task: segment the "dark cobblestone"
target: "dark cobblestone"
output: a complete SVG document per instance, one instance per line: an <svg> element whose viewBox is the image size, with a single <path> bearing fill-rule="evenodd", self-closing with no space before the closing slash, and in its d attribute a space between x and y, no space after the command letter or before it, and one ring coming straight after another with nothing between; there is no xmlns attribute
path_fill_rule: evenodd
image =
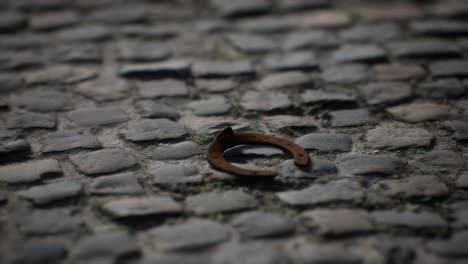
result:
<svg viewBox="0 0 468 264"><path fill-rule="evenodd" d="M331 83L344 84L350 84L357 83L364 80L368 79L370 74L365 66L358 64L350 64L348 65L332 66L324 69L322 74L322 78L327 82Z"/></svg>
<svg viewBox="0 0 468 264"><path fill-rule="evenodd" d="M295 140L295 143L301 146L306 149L311 150L317 150L321 152L329 152L338 151L347 152L351 151L352 145L352 139L349 135L343 134L336 134L316 133L312 133L300 137Z"/></svg>
<svg viewBox="0 0 468 264"><path fill-rule="evenodd" d="M45 159L43 160L34 161L32 162L22 163L15 165L8 165L0 167L0 181L5 183L14 184L29 183L41 180L43 178L50 177L61 176L63 172L59 165L58 161L54 159Z"/></svg>
<svg viewBox="0 0 468 264"><path fill-rule="evenodd" d="M112 175L100 177L92 180L92 181L89 185L89 189L88 189L91 194L102 195L107 195L130 194L143 194L144 191L138 180L137 176L132 172L125 172Z"/></svg>
<svg viewBox="0 0 468 264"><path fill-rule="evenodd" d="M465 93L465 88L462 83L462 82L457 79L453 78L449 78L447 79L441 79L434 81L422 83L418 90L421 95L425 97L436 99L453 98L457 98L463 96Z"/></svg>
<svg viewBox="0 0 468 264"><path fill-rule="evenodd" d="M101 208L105 213L109 215L113 218L124 218L141 216L154 215L176 214L181 212L182 208L180 204L176 202L170 197L154 196L155 197L135 198L125 198L117 200L110 201L102 205Z"/></svg>
<svg viewBox="0 0 468 264"><path fill-rule="evenodd" d="M396 227L417 228L415 229L426 228L444 228L447 224L445 220L435 213L427 211L414 212L410 211L384 210L380 211L375 211L370 214L376 222L381 225L387 225Z"/></svg>
<svg viewBox="0 0 468 264"><path fill-rule="evenodd" d="M386 109L395 119L411 123L415 123L419 122L441 120L446 119L453 115L453 111L449 106L440 104L432 103L428 103L420 102L422 103L415 102L417 103L413 103L396 106Z"/></svg>
<svg viewBox="0 0 468 264"><path fill-rule="evenodd" d="M308 167L299 167L295 165L293 160L288 160L281 163L277 167L279 173L282 177L301 178L315 178L319 176L334 174L337 172L337 168L333 163L323 160L310 157L310 161Z"/></svg>
<svg viewBox="0 0 468 264"><path fill-rule="evenodd" d="M309 210L302 213L299 218L300 221L309 228L313 230L317 230L319 234L327 236L338 236L372 232L374 228L371 223L369 214L365 211L361 210L345 209L316 209L312 210Z"/></svg>
<svg viewBox="0 0 468 264"><path fill-rule="evenodd" d="M231 221L234 227L238 229L240 233L247 237L252 238L275 237L280 236L291 235L294 231L294 224L291 220L287 218L277 214L259 211L253 211L240 214L234 217Z"/></svg>
<svg viewBox="0 0 468 264"><path fill-rule="evenodd" d="M367 45L346 45L342 47L333 53L332 58L333 61L342 63L349 62L376 62L380 61L385 60L386 56L386 52L381 48L375 45L365 44Z"/></svg>
<svg viewBox="0 0 468 264"><path fill-rule="evenodd" d="M137 161L134 156L127 151L117 148L112 149L105 149L86 153L82 153L71 156L70 157L71 162L76 165L78 170L88 175L108 173L113 172L131 167L137 163Z"/></svg>
<svg viewBox="0 0 468 264"><path fill-rule="evenodd" d="M333 35L323 31L303 31L299 32L294 32L288 35L283 43L283 49L288 50L294 50L312 48L323 48L321 49L330 48L334 48L338 46L338 42L337 38L333 36Z"/></svg>
<svg viewBox="0 0 468 264"><path fill-rule="evenodd" d="M11 112L7 114L6 119L6 127L9 129L28 129L37 128L48 129L52 129L56 127L56 117L51 114L31 113L33 112L17 111L19 112Z"/></svg>
<svg viewBox="0 0 468 264"><path fill-rule="evenodd" d="M221 77L243 75L250 75L254 73L254 69L252 64L246 60L226 61L222 61L216 60L218 61L198 61L193 64L192 69L192 74L197 77Z"/></svg>
<svg viewBox="0 0 468 264"><path fill-rule="evenodd" d="M400 34L400 28L396 24L390 23L382 23L384 24L369 25L361 26L357 26L348 30L341 31L341 37L347 40L355 42L384 42L393 39L397 38Z"/></svg>
<svg viewBox="0 0 468 264"><path fill-rule="evenodd" d="M255 85L258 90L273 90L275 89L299 87L312 83L312 79L307 74L297 71L290 71L288 72L276 73L267 75L263 78Z"/></svg>
<svg viewBox="0 0 468 264"><path fill-rule="evenodd" d="M0 156L13 155L20 153L26 153L30 151L30 146L28 142L24 139L22 137L19 132L9 131L0 131Z"/></svg>
<svg viewBox="0 0 468 264"><path fill-rule="evenodd" d="M170 106L163 104L161 104L151 100L140 100L142 101L138 101L134 104L135 108L139 114L143 117L148 118L159 118L176 119L180 117L178 110Z"/></svg>
<svg viewBox="0 0 468 264"><path fill-rule="evenodd" d="M444 126L453 131L454 131L453 137L458 140L467 140L468 138L468 123L460 121L445 121L444 124Z"/></svg>
<svg viewBox="0 0 468 264"><path fill-rule="evenodd" d="M436 150L420 155L414 157L410 164L421 172L426 173L447 173L461 169L464 165L464 160L462 156L455 152L442 150L438 151Z"/></svg>
<svg viewBox="0 0 468 264"><path fill-rule="evenodd" d="M345 176L356 175L371 176L388 175L397 174L403 170L405 163L400 159L394 156L386 155L376 155L356 154L352 153L350 154L344 154L337 158L337 162L340 174Z"/></svg>
<svg viewBox="0 0 468 264"><path fill-rule="evenodd" d="M379 182L375 186L378 192L391 197L414 198L423 198L440 197L448 194L448 187L443 183L439 180L437 176L423 175L421 176L411 176L410 178L399 180L383 180Z"/></svg>
<svg viewBox="0 0 468 264"><path fill-rule="evenodd" d="M26 263L36 264L45 263L57 264L61 263L65 256L67 251L63 244L55 242L45 242L33 240L27 241L16 241L9 245L9 254L8 259L9 263L15 264Z"/></svg>
<svg viewBox="0 0 468 264"><path fill-rule="evenodd" d="M124 134L126 139L130 141L137 142L147 141L152 140L161 140L176 139L184 136L187 132L183 126L177 123L167 119L156 119L152 120L142 120L134 124L130 125L126 132Z"/></svg>
<svg viewBox="0 0 468 264"><path fill-rule="evenodd" d="M420 65L414 64L379 64L374 67L375 72L377 80L382 81L400 81L419 78L423 77L426 73L424 69Z"/></svg>
<svg viewBox="0 0 468 264"><path fill-rule="evenodd" d="M295 240L291 241L287 246L290 248L291 254L296 256L299 261L303 263L338 263L349 264L362 263L362 259L355 253L343 246L335 244L329 244L315 243L307 241L302 238Z"/></svg>
<svg viewBox="0 0 468 264"><path fill-rule="evenodd" d="M432 74L436 77L449 77L468 76L468 69L467 71L468 61L466 60L449 60L445 61L440 61L429 64L429 69Z"/></svg>
<svg viewBox="0 0 468 264"><path fill-rule="evenodd" d="M150 159L159 160L185 159L203 153L201 146L197 143L188 141L178 143L169 145L169 144L164 145L160 145L156 147L152 147L148 148L145 152Z"/></svg>
<svg viewBox="0 0 468 264"><path fill-rule="evenodd" d="M113 107L102 107L100 108L92 108L78 109L74 111L68 113L68 117L78 126L84 127L93 126L97 126L106 125L123 122L128 120L128 116L124 111L119 108Z"/></svg>
<svg viewBox="0 0 468 264"><path fill-rule="evenodd" d="M408 99L412 97L412 91L411 87L407 84L402 82L378 82L374 83L371 83L364 86L360 86L359 89L366 99L367 103L371 105L386 104L395 104Z"/></svg>
<svg viewBox="0 0 468 264"><path fill-rule="evenodd" d="M198 249L215 245L229 239L230 233L221 223L210 220L195 219L191 219L184 223L170 226L165 226L149 230L148 234L158 248L169 251L177 251Z"/></svg>
<svg viewBox="0 0 468 264"><path fill-rule="evenodd" d="M119 72L121 76L128 77L146 77L150 76L153 78L176 77L184 77L188 75L190 67L190 65L187 61L181 60L171 60L173 61L157 62L152 63L132 64L123 66Z"/></svg>
<svg viewBox="0 0 468 264"><path fill-rule="evenodd" d="M79 240L76 244L71 253L72 257L77 259L88 260L107 258L116 259L133 255L139 252L139 249L136 241L128 234L124 231L107 231L89 235Z"/></svg>
<svg viewBox="0 0 468 264"><path fill-rule="evenodd" d="M199 215L203 215L216 213L237 211L256 207L258 203L255 198L251 195L244 192L240 190L233 190L231 191L202 193L194 196L189 196L186 200L186 205L188 209Z"/></svg>
<svg viewBox="0 0 468 264"><path fill-rule="evenodd" d="M156 168L150 171L153 176L153 183L157 185L165 185L176 184L191 183L189 184L201 183L203 178L201 175L198 167L194 165L190 164L185 164L183 165L169 165Z"/></svg>
<svg viewBox="0 0 468 264"><path fill-rule="evenodd" d="M277 194L280 200L289 205L297 206L306 205L312 205L325 204L335 202L357 202L361 200L364 195L362 191L362 188L359 183L346 179L343 180L331 181L325 184L316 184L302 190L281 192Z"/></svg>
<svg viewBox="0 0 468 264"><path fill-rule="evenodd" d="M395 150L396 149L415 146L418 147L422 147L430 145L434 137L427 130L420 128L390 128L378 127L368 131L366 137L367 142L374 148L381 149Z"/></svg>
<svg viewBox="0 0 468 264"><path fill-rule="evenodd" d="M62 181L39 186L32 187L23 191L18 192L17 195L22 198L30 201L36 205L42 205L78 196L82 193L82 185L79 183L71 181Z"/></svg>
<svg viewBox="0 0 468 264"><path fill-rule="evenodd" d="M245 110L250 111L269 111L283 109L287 108L292 106L292 103L287 94L279 92L271 93L263 92L259 92L249 91L244 94L241 100L241 105Z"/></svg>
<svg viewBox="0 0 468 264"><path fill-rule="evenodd" d="M15 211L13 217L21 232L26 234L37 235L68 233L78 230L83 226L82 218L73 210L66 208L58 208L60 209L36 210L27 210L22 209Z"/></svg>
<svg viewBox="0 0 468 264"><path fill-rule="evenodd" d="M41 150L43 153L58 152L80 148L83 149L97 149L102 147L102 146L99 140L96 136L88 135L82 135L74 131L64 131L62 132L55 132L46 134L41 137L39 141L41 142Z"/></svg>
<svg viewBox="0 0 468 264"><path fill-rule="evenodd" d="M465 249L465 244L468 239L468 231L463 231L465 232L460 232L455 234L447 240L437 240L429 242L428 245L429 250L439 255L447 256L452 257L466 257L467 253Z"/></svg>
<svg viewBox="0 0 468 264"><path fill-rule="evenodd" d="M287 255L280 251L279 251L272 247L264 246L256 244L239 244L232 247L226 247L215 254L212 258L213 263L217 264L226 263L238 264L242 263L247 264L287 264L292 263L291 259Z"/></svg>
<svg viewBox="0 0 468 264"><path fill-rule="evenodd" d="M344 110L333 111L329 113L331 120L331 127L343 127L356 126L368 124L373 124L377 123L377 118L373 117L369 110L365 108L360 109Z"/></svg>
<svg viewBox="0 0 468 264"><path fill-rule="evenodd" d="M398 57L408 57L441 56L456 56L460 55L461 50L458 46L446 41L437 39L419 39L421 40L416 40L397 42L390 43L388 46L392 54Z"/></svg>

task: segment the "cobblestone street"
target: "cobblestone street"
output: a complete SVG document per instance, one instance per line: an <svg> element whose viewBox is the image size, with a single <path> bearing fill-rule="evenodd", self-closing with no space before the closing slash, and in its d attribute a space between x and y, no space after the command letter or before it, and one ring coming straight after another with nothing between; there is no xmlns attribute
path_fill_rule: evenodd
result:
<svg viewBox="0 0 468 264"><path fill-rule="evenodd" d="M397 1L392 0L0 0L0 264L114 263L143 264L326 264L407 264L468 263L468 55L468 0ZM277 148L262 146L237 146L224 152L227 161L244 168L271 168L280 174L272 180L239 177L213 169L206 160L206 150L219 132L228 126L239 132L261 133L287 139L303 147L310 155L311 164L305 168L296 167L290 155Z"/></svg>

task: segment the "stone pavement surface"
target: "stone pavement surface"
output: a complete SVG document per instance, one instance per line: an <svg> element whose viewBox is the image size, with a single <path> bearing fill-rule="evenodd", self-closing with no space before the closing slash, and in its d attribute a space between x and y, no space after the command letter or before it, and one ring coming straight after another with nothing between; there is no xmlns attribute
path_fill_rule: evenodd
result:
<svg viewBox="0 0 468 264"><path fill-rule="evenodd" d="M335 0L1 0L0 9L0 263L22 264L89 263L244 263L267 264L300 263L468 263L468 0L401 1ZM310 152L311 166L297 169L289 156L276 148L242 145L226 152L228 159L239 166L276 168L280 175L272 181L242 180L209 167L204 154L217 132L230 125L236 130L270 134L294 141Z"/></svg>

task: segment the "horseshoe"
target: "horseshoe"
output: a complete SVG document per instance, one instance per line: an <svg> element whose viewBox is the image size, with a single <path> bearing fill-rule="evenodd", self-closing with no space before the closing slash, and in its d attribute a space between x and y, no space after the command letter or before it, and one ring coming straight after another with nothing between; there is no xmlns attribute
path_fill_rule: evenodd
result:
<svg viewBox="0 0 468 264"><path fill-rule="evenodd" d="M239 176L268 177L273 177L277 175L277 171L267 170L252 170L240 168L229 163L224 157L224 151L229 148L239 145L247 144L268 145L278 147L292 154L295 165L303 167L309 165L309 157L306 151L298 145L285 139L272 136L252 133L235 133L231 127L227 127L222 131L210 145L208 148L207 155L208 162L216 169Z"/></svg>

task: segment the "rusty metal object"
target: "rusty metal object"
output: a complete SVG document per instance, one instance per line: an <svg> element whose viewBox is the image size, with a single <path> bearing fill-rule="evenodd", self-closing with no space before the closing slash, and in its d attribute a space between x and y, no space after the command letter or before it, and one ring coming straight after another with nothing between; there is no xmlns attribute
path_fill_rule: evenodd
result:
<svg viewBox="0 0 468 264"><path fill-rule="evenodd" d="M228 162L224 157L224 151L229 148L239 145L249 144L262 145L269 145L278 147L292 154L296 166L306 166L310 163L308 153L303 148L296 144L287 140L272 136L252 133L235 133L230 126L222 131L210 145L207 152L207 158L210 164L215 168L219 170L240 176L267 177L273 177L277 175L277 171L267 170L250 170L237 167Z"/></svg>

